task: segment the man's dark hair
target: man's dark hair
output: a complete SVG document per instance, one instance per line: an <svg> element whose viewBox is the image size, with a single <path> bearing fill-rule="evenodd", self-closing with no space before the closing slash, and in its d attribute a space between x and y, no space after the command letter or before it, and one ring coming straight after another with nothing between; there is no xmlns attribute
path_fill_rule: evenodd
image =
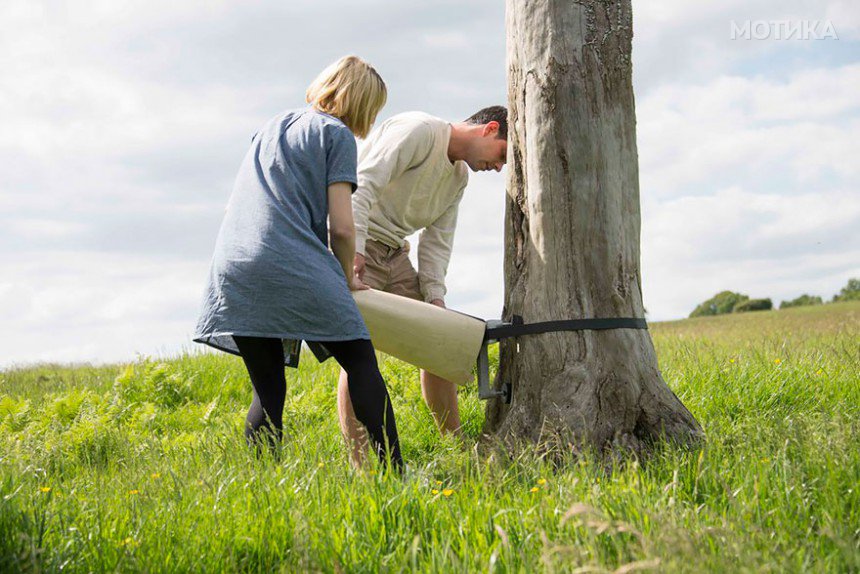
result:
<svg viewBox="0 0 860 574"><path fill-rule="evenodd" d="M483 125L495 120L499 124L498 139L507 139L508 126L507 123L507 107L498 105L484 108L480 110L464 121L465 123Z"/></svg>

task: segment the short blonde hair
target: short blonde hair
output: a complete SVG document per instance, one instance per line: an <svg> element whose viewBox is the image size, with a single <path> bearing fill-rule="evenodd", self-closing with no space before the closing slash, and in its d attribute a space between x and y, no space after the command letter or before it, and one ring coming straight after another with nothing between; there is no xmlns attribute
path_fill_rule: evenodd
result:
<svg viewBox="0 0 860 574"><path fill-rule="evenodd" d="M377 114L384 105L387 98L387 89L385 83L373 67L356 56L345 56L325 68L308 87L305 100L317 110L341 119L357 137L364 138L368 134Z"/></svg>

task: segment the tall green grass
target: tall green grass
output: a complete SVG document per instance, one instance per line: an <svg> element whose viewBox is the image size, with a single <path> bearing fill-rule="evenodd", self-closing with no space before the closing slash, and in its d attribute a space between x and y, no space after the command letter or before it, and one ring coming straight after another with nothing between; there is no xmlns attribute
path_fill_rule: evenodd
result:
<svg viewBox="0 0 860 574"><path fill-rule="evenodd" d="M417 369L388 358L381 363L395 403L408 470L403 478L350 468L335 416L336 367L305 357L299 371L288 371L287 442L278 456L255 457L242 441L241 428L251 392L241 360L224 354L187 354L175 359L101 368L46 366L0 372L0 571L137 572L407 571L714 572L858 572L860 563L860 304L842 304L657 324L651 328L665 379L706 429L706 447L691 452L664 445L645 463L630 461L610 472L587 456L549 461L530 451L512 453L478 447L484 409L472 387L460 393L465 440L440 439L420 395Z"/></svg>

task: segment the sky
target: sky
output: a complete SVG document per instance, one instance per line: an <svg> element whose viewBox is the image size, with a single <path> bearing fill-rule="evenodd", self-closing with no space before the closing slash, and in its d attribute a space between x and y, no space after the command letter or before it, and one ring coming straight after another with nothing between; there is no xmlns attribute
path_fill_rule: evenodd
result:
<svg viewBox="0 0 860 574"><path fill-rule="evenodd" d="M76 1L3 0L0 4L0 278L0 369L40 362L111 362L172 355L198 347L191 340L214 242L237 169L253 132L275 113L302 105L305 86L330 62L350 52L371 61L387 82L390 100L378 119L416 109L456 122L485 106L506 103L504 5L503 0L328 0L324 9L311 0L271 1ZM860 277L860 5L854 0L635 0L633 57L642 216L641 254L644 301L650 321L684 318L698 303L726 288L777 302L807 293L830 299L851 277ZM473 174L462 204L448 279L448 306L489 319L500 317L503 297L503 221L506 173ZM750 37L731 32L751 22Z"/></svg>

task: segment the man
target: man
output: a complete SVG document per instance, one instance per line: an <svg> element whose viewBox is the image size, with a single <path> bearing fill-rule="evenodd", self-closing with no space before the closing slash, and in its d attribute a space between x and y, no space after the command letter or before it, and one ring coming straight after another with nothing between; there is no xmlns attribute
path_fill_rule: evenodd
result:
<svg viewBox="0 0 860 574"><path fill-rule="evenodd" d="M492 106L481 110L463 122L453 124L424 113L412 112L397 115L387 120L371 133L359 156L357 191L352 195L356 233L355 274L370 287L445 307L445 279L452 248L459 204L468 180L467 166L473 171L501 170L506 162L507 144L507 109L502 106ZM421 370L422 394L441 432L459 434L460 424L456 384ZM362 427L353 414L345 373L341 372L338 393L338 409L342 431L352 446L352 458L358 465L363 461L366 441ZM410 247L405 238L422 229L417 248L418 270L414 269L408 257Z"/></svg>

